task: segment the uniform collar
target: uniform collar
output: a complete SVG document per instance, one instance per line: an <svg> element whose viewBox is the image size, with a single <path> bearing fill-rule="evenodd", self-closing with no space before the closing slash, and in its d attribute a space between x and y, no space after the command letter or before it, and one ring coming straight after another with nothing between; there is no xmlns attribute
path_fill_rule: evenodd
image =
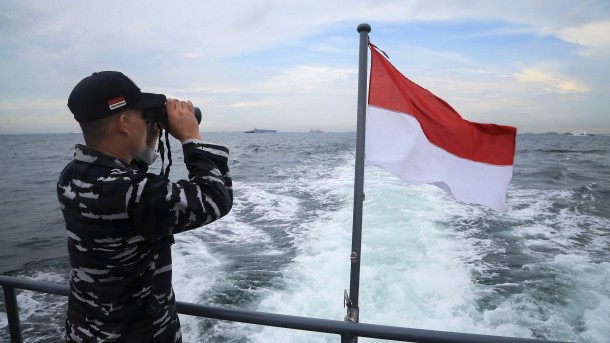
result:
<svg viewBox="0 0 610 343"><path fill-rule="evenodd" d="M87 163L102 165L113 168L132 169L129 164L115 157L103 154L92 148L81 144L76 144L74 158L75 160Z"/></svg>

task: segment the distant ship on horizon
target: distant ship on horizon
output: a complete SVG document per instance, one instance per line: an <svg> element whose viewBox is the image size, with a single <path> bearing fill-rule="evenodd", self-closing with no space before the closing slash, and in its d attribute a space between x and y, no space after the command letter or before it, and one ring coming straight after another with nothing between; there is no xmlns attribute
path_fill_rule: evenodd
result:
<svg viewBox="0 0 610 343"><path fill-rule="evenodd" d="M579 136L593 136L594 134L584 131L573 131L571 132L565 132L564 135Z"/></svg>
<svg viewBox="0 0 610 343"><path fill-rule="evenodd" d="M244 131L244 133L277 133L277 131L276 130L264 129L259 129L255 128L255 129L247 131Z"/></svg>

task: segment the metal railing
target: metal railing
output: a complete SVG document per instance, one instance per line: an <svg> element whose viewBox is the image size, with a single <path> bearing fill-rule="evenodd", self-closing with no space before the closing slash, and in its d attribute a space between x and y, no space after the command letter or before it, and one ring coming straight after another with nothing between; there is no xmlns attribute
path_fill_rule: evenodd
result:
<svg viewBox="0 0 610 343"><path fill-rule="evenodd" d="M333 320L242 310L181 302L177 302L177 310L180 314L274 327L340 335L342 342L349 342L355 337L364 337L388 340L427 343L481 343L485 342L504 343L517 343L552 342L532 339L438 331L407 328L400 327ZM16 293L17 289L65 296L69 295L69 286L27 279L0 275L0 284L3 288L10 335L12 343L22 343L19 314Z"/></svg>

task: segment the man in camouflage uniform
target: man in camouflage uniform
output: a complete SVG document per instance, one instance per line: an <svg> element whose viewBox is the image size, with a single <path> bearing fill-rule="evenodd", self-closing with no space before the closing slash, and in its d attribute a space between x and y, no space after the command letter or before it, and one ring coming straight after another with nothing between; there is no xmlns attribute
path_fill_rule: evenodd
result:
<svg viewBox="0 0 610 343"><path fill-rule="evenodd" d="M202 142L192 103L165 98L162 94L143 93L129 78L118 72L99 72L87 77L77 84L69 97L68 106L81 126L86 145L76 145L74 158L61 173L57 187L59 201L65 219L68 236L68 249L71 263L70 288L65 339L70 342L181 342L181 334L171 282L171 246L174 234L201 227L227 214L231 210L233 197L228 166L228 148ZM156 156L153 149L158 135L157 124L144 121L143 109L165 106L169 121L168 132L182 143L185 164L189 172L188 179L172 182L165 177L145 172Z"/></svg>

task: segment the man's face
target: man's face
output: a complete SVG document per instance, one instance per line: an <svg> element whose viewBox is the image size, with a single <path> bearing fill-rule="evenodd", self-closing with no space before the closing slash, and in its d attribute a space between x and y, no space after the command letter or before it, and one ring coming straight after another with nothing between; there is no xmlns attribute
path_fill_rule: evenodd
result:
<svg viewBox="0 0 610 343"><path fill-rule="evenodd" d="M130 152L133 157L137 156L143 152L146 148L146 141L148 124L144 120L142 115L144 110L140 109L131 109L126 112L126 116L131 128L130 133L129 140L129 144Z"/></svg>

